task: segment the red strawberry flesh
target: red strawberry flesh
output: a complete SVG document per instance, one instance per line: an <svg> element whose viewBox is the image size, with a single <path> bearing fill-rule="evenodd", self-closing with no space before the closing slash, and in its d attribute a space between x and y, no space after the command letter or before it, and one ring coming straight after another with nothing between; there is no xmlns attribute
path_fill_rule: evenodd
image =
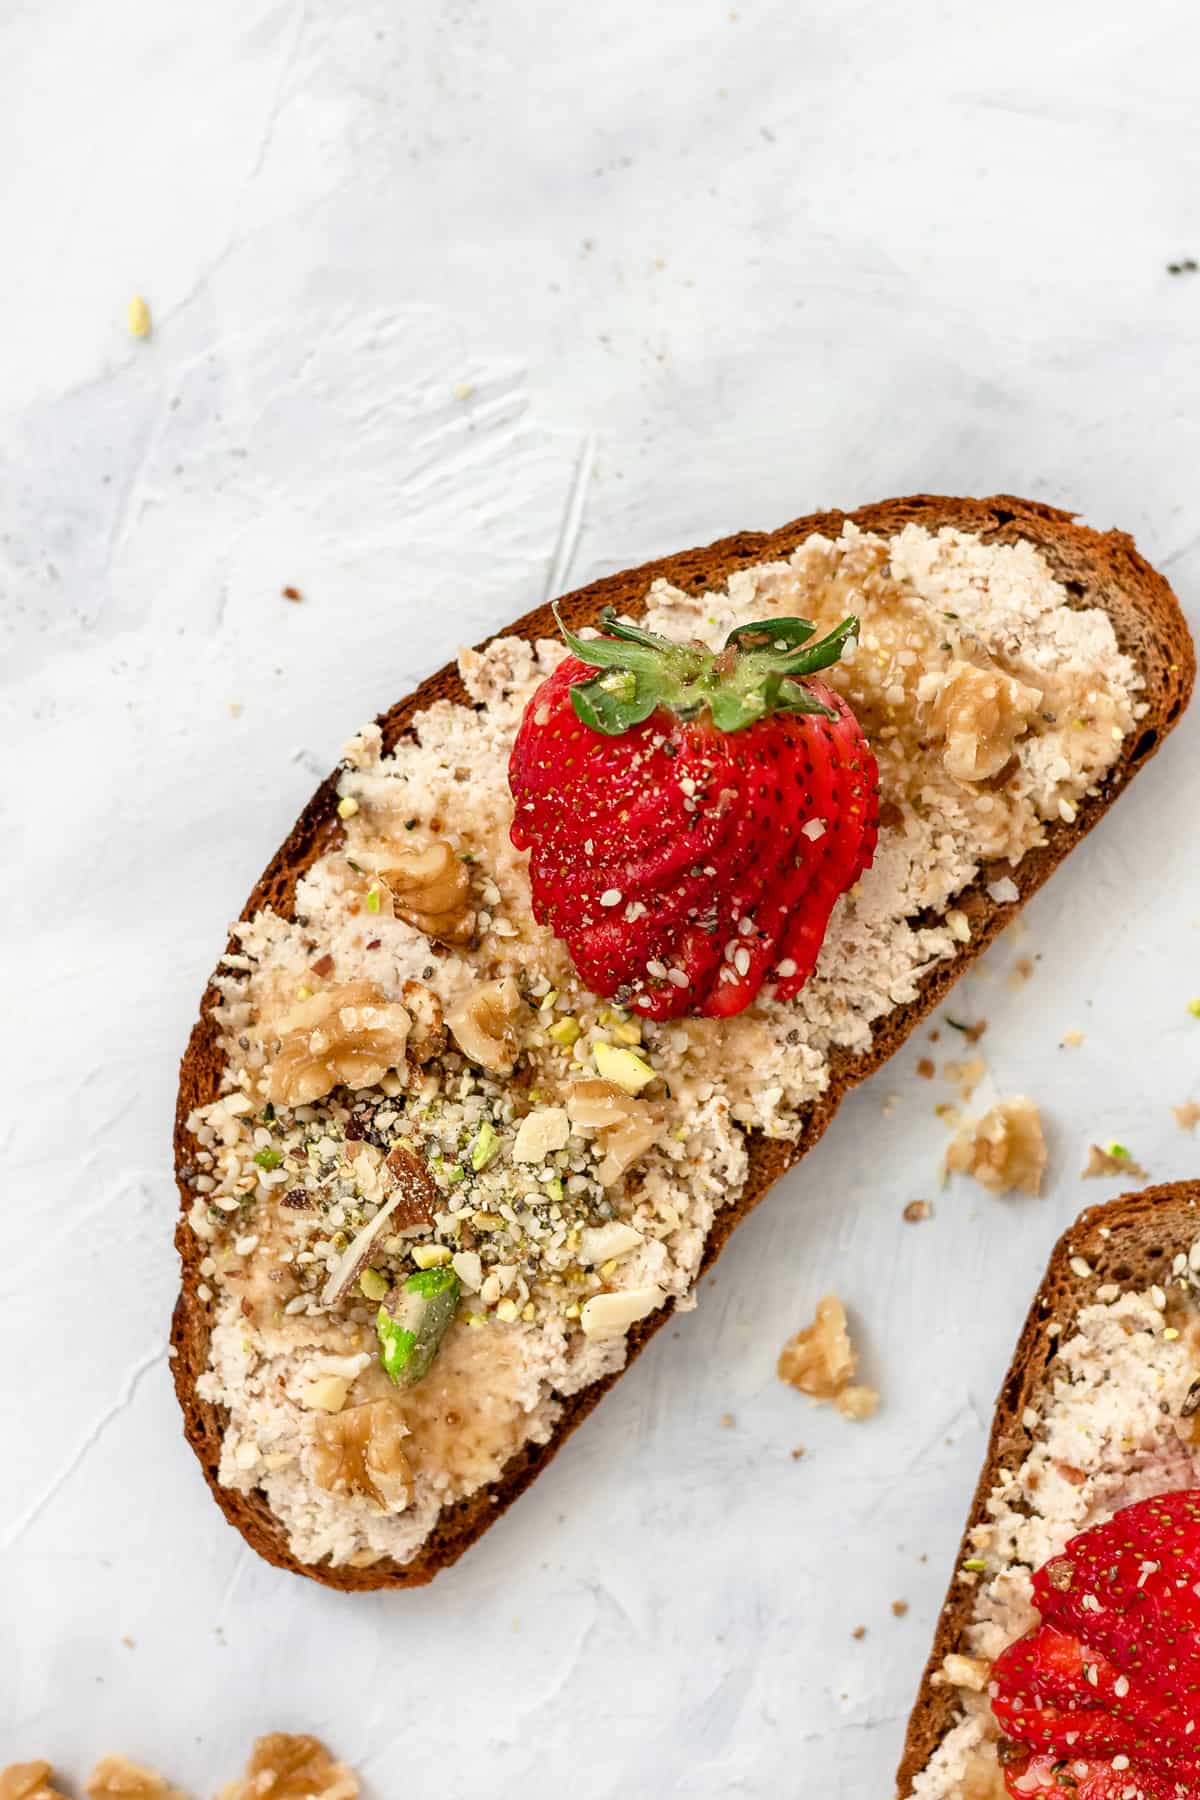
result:
<svg viewBox="0 0 1200 1800"><path fill-rule="evenodd" d="M871 863L878 805L875 761L844 699L807 674L834 661L854 622L810 646L804 622L783 619L732 637L720 655L662 640L610 620L611 637L569 641L574 651L538 689L526 709L510 760L514 845L529 852L534 916L566 941L585 984L650 1019L666 1019L690 1011L724 1016L741 1011L768 981L783 995L795 994L814 966L834 903ZM633 670L613 666L628 652Z"/></svg>
<svg viewBox="0 0 1200 1800"><path fill-rule="evenodd" d="M1002 1653L992 1669L991 1704L1005 1738L1002 1761L1008 1793L1022 1800L1071 1792L1082 1800L1170 1800L1200 1794L1200 1493L1188 1491L1142 1501L1077 1536L1033 1578L1034 1595L1043 1623Z"/></svg>

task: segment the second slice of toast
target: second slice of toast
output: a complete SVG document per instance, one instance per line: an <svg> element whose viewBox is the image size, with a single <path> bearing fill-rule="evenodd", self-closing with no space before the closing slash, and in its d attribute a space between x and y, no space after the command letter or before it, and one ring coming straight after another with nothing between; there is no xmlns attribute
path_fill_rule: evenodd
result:
<svg viewBox="0 0 1200 1800"><path fill-rule="evenodd" d="M1085 1211L1057 1243L1033 1301L997 1400L989 1446L909 1725L897 1778L898 1800L1005 1800L985 1693L988 1668L1010 1618L1014 1638L1034 1622L1022 1616L1029 1565L1004 1559L1013 1521L1026 1519L1038 1566L1087 1524L1148 1493L1200 1485L1200 1449L1183 1406L1192 1383L1200 1373L1200 1180L1151 1187ZM1116 1308L1130 1343L1153 1345L1154 1423L1160 1450L1146 1446L1140 1425L1125 1442L1117 1371L1104 1372L1098 1309ZM1092 1442L1103 1446L1092 1467L1082 1432L1068 1462L1053 1438L1057 1380L1068 1384L1090 1365L1103 1380L1090 1404ZM1078 1322L1087 1307L1090 1311L1081 1345Z"/></svg>

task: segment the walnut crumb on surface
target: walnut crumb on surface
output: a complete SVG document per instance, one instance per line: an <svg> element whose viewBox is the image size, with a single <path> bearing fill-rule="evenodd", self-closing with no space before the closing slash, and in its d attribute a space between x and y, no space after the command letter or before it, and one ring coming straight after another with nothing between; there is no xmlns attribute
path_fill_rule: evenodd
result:
<svg viewBox="0 0 1200 1800"><path fill-rule="evenodd" d="M777 1371L780 1378L820 1403L832 1402L845 1418L860 1420L872 1416L878 1407L879 1395L868 1387L854 1384L853 1378L857 1370L857 1356L849 1337L845 1309L836 1295L827 1295L818 1302L813 1324L799 1332L786 1343L778 1359Z"/></svg>
<svg viewBox="0 0 1200 1800"><path fill-rule="evenodd" d="M320 1740L306 1734L271 1733L257 1739L243 1777L221 1789L218 1800L356 1800L360 1790L356 1776L345 1764L335 1761Z"/></svg>
<svg viewBox="0 0 1200 1800"><path fill-rule="evenodd" d="M1107 1177L1115 1175L1140 1179L1146 1179L1147 1171L1132 1158L1125 1146L1111 1145L1105 1148L1092 1144L1089 1149L1088 1160L1081 1174L1083 1178Z"/></svg>
<svg viewBox="0 0 1200 1800"><path fill-rule="evenodd" d="M66 1800L52 1782L52 1769L50 1763L40 1760L21 1763L15 1763L0 1770L0 1800Z"/></svg>
<svg viewBox="0 0 1200 1800"><path fill-rule="evenodd" d="M1064 1032L1061 1041L1063 1047L1078 1047L1084 1043L1084 1034L1075 1028Z"/></svg>
<svg viewBox="0 0 1200 1800"><path fill-rule="evenodd" d="M927 1200L916 1199L911 1201L904 1207L902 1216L905 1222L913 1223L927 1221L932 1216L932 1206Z"/></svg>
<svg viewBox="0 0 1200 1800"><path fill-rule="evenodd" d="M91 1800L187 1800L181 1791L171 1786L156 1769L133 1762L119 1753L100 1758L86 1781L86 1792Z"/></svg>
<svg viewBox="0 0 1200 1800"><path fill-rule="evenodd" d="M1047 1161L1047 1151L1038 1107L1026 1096L1017 1096L1001 1101L980 1119L964 1125L946 1151L944 1171L967 1173L990 1191L1001 1195L1015 1188L1031 1195L1039 1195Z"/></svg>
<svg viewBox="0 0 1200 1800"><path fill-rule="evenodd" d="M1171 1109L1177 1124L1182 1130L1192 1131L1200 1120L1200 1104L1192 1100Z"/></svg>
<svg viewBox="0 0 1200 1800"><path fill-rule="evenodd" d="M909 1610L909 1604L906 1600L900 1599L893 1602L891 1608L892 1614L897 1618L902 1618L906 1616Z"/></svg>
<svg viewBox="0 0 1200 1800"><path fill-rule="evenodd" d="M866 1626L860 1625L853 1629L851 1635L853 1640L858 1641L862 1641L866 1635Z"/></svg>

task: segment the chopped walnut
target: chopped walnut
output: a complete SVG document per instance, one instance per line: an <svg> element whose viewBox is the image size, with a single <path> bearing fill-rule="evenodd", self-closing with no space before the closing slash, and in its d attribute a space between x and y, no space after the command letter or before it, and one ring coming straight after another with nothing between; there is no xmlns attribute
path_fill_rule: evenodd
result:
<svg viewBox="0 0 1200 1800"><path fill-rule="evenodd" d="M443 1053L446 1047L447 1036L441 1003L437 995L421 983L413 980L406 980L401 987L401 1000L411 1019L406 1048L408 1062L423 1065Z"/></svg>
<svg viewBox="0 0 1200 1800"><path fill-rule="evenodd" d="M1016 1188L1033 1196L1039 1193L1048 1158L1038 1107L1028 1097L1019 1096L1000 1102L980 1119L966 1123L951 1143L945 1155L945 1172L966 1172L991 1192L1002 1194Z"/></svg>
<svg viewBox="0 0 1200 1800"><path fill-rule="evenodd" d="M1083 1178L1106 1177L1115 1175L1137 1179L1146 1179L1147 1171L1131 1157L1127 1151L1120 1153L1112 1149L1106 1150L1093 1143L1089 1149L1088 1161L1081 1173Z"/></svg>
<svg viewBox="0 0 1200 1800"><path fill-rule="evenodd" d="M941 1669L933 1678L938 1685L946 1685L974 1692L983 1692L988 1684L991 1666L987 1659L970 1657L956 1653L949 1653L944 1657Z"/></svg>
<svg viewBox="0 0 1200 1800"><path fill-rule="evenodd" d="M149 1767L137 1764L118 1754L111 1754L104 1757L95 1765L86 1783L86 1791L92 1800L187 1800L181 1791L172 1787L159 1772Z"/></svg>
<svg viewBox="0 0 1200 1800"><path fill-rule="evenodd" d="M400 847L386 842L375 847L370 859L392 897L395 914L428 937L444 944L459 946L469 943L474 932L475 915L471 905L470 879L467 867L447 841L438 838L423 848Z"/></svg>
<svg viewBox="0 0 1200 1800"><path fill-rule="evenodd" d="M506 978L477 985L447 1016L447 1025L457 1045L469 1059L495 1074L510 1074L516 1059L519 1046L515 1026L522 1009L521 995L514 980Z"/></svg>
<svg viewBox="0 0 1200 1800"><path fill-rule="evenodd" d="M567 1096L566 1111L573 1127L594 1131L605 1153L597 1176L605 1187L613 1185L656 1142L661 1122L661 1110L648 1102L634 1098L612 1082L597 1078L584 1078L573 1083Z"/></svg>
<svg viewBox="0 0 1200 1800"><path fill-rule="evenodd" d="M64 1796L51 1785L52 1768L49 1763L41 1760L9 1765L0 1771L0 1800L65 1800Z"/></svg>
<svg viewBox="0 0 1200 1800"><path fill-rule="evenodd" d="M328 988L296 1003L272 1025L271 1037L279 1046L270 1062L265 1083L267 1096L274 1104L294 1107L325 1096L339 1083L357 1089L374 1085L391 1069L406 1070L410 1035L415 1017L405 1005L388 1000L380 988L368 981L360 980Z"/></svg>
<svg viewBox="0 0 1200 1800"><path fill-rule="evenodd" d="M389 1399L374 1401L317 1419L311 1451L312 1475L318 1486L329 1492L364 1495L387 1513L403 1512L412 1498L412 1472L402 1444L409 1434L400 1409Z"/></svg>
<svg viewBox="0 0 1200 1800"><path fill-rule="evenodd" d="M1017 739L1024 733L1042 705L1042 692L1017 680L995 666L985 667L957 659L949 663L933 708L933 724L945 741L943 764L953 779L966 783L980 782L998 774L1011 758Z"/></svg>
<svg viewBox="0 0 1200 1800"><path fill-rule="evenodd" d="M326 1747L315 1736L272 1733L257 1739L243 1778L221 1788L219 1800L357 1800L360 1790L356 1776L344 1763L334 1761Z"/></svg>
<svg viewBox="0 0 1200 1800"><path fill-rule="evenodd" d="M820 1403L832 1402L845 1417L859 1421L872 1416L878 1405L878 1394L870 1388L852 1384L857 1368L857 1357L849 1337L845 1310L838 1296L828 1295L818 1302L813 1324L797 1333L784 1347L778 1359L777 1372L780 1378Z"/></svg>

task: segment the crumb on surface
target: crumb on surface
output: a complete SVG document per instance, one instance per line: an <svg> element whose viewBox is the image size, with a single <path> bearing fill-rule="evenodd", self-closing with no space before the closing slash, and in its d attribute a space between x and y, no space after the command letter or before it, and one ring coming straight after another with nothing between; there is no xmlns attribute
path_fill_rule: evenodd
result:
<svg viewBox="0 0 1200 1800"><path fill-rule="evenodd" d="M152 330L152 322L148 303L142 295L135 295L129 302L127 308L127 328L132 336L143 339L149 336Z"/></svg>
<svg viewBox="0 0 1200 1800"><path fill-rule="evenodd" d="M289 585L282 588L281 593L283 598L294 603L299 603L303 601L303 594L294 586Z"/></svg>
<svg viewBox="0 0 1200 1800"><path fill-rule="evenodd" d="M778 1377L820 1403L832 1402L843 1416L856 1421L871 1417L878 1408L879 1395L871 1388L853 1383L859 1360L850 1339L844 1306L836 1295L827 1295L818 1302L813 1323L786 1342L777 1362Z"/></svg>
<svg viewBox="0 0 1200 1800"><path fill-rule="evenodd" d="M904 1207L902 1216L905 1222L912 1223L922 1222L930 1218L933 1210L930 1202L923 1199L914 1199Z"/></svg>
<svg viewBox="0 0 1200 1800"><path fill-rule="evenodd" d="M934 1061L927 1057L923 1057L918 1060L916 1067L916 1074L924 1080L932 1080L936 1072Z"/></svg>
<svg viewBox="0 0 1200 1800"><path fill-rule="evenodd" d="M1181 1105L1173 1106L1172 1111L1177 1125L1182 1129L1188 1131L1193 1131L1197 1123L1200 1123L1200 1103L1190 1100Z"/></svg>
<svg viewBox="0 0 1200 1800"><path fill-rule="evenodd" d="M1078 1047L1084 1043L1084 1034L1076 1029L1071 1029L1063 1033L1061 1041L1063 1047Z"/></svg>
<svg viewBox="0 0 1200 1800"><path fill-rule="evenodd" d="M731 1413L726 1412L721 1415L720 1420L721 1426L727 1428L734 1426L735 1422L735 1416Z"/></svg>
<svg viewBox="0 0 1200 1800"><path fill-rule="evenodd" d="M906 1616L909 1610L909 1603L903 1599L899 1599L892 1602L891 1608L892 1614L898 1619Z"/></svg>
<svg viewBox="0 0 1200 1800"><path fill-rule="evenodd" d="M1034 973L1034 960L1026 955L1016 959L1009 971L1007 980L1010 988L1017 989L1026 984L1032 977Z"/></svg>
<svg viewBox="0 0 1200 1800"><path fill-rule="evenodd" d="M851 1635L852 1639L856 1641L860 1641L864 1639L867 1633L867 1628L863 1625L858 1625L852 1630Z"/></svg>
<svg viewBox="0 0 1200 1800"><path fill-rule="evenodd" d="M967 1173L992 1193L1003 1194L1015 1188L1033 1196L1039 1195L1048 1157L1040 1115L1036 1104L1026 1096L1015 1096L999 1103L980 1119L965 1124L948 1147L944 1164L945 1172Z"/></svg>
<svg viewBox="0 0 1200 1800"><path fill-rule="evenodd" d="M1081 1173L1082 1178L1102 1178L1114 1175L1140 1179L1146 1179L1147 1171L1132 1158L1128 1150L1123 1146L1114 1144L1104 1147L1094 1144L1089 1147L1087 1163Z"/></svg>

